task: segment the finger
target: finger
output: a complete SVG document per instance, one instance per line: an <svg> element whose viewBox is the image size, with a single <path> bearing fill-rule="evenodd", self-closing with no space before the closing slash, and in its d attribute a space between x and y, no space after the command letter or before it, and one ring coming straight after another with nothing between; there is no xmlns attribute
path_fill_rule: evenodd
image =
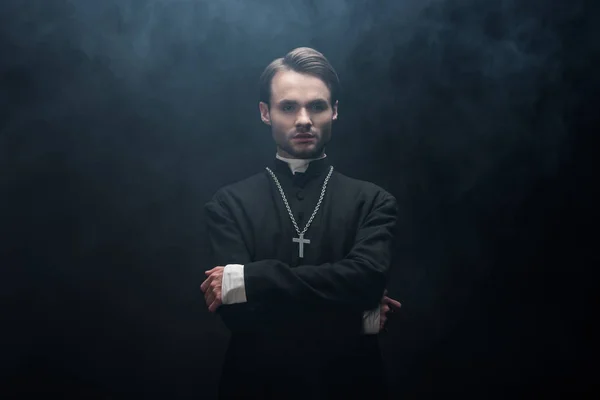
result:
<svg viewBox="0 0 600 400"><path fill-rule="evenodd" d="M207 307L211 307L210 306L215 300L215 296L211 294L205 298L205 300Z"/></svg>
<svg viewBox="0 0 600 400"><path fill-rule="evenodd" d="M384 315L390 311L390 307L386 304L384 304L381 308L381 313Z"/></svg>
<svg viewBox="0 0 600 400"><path fill-rule="evenodd" d="M211 304L215 297L214 292L211 290L209 290L205 293L204 298L205 296L205 301L207 304L207 306Z"/></svg>
<svg viewBox="0 0 600 400"><path fill-rule="evenodd" d="M221 305L221 301L219 299L215 299L211 304L209 307L209 311L211 312L215 312L217 308Z"/></svg>
<svg viewBox="0 0 600 400"><path fill-rule="evenodd" d="M211 306L210 308L209 306L209 311L213 313L217 311L218 308L222 305L221 301L216 300Z"/></svg>
<svg viewBox="0 0 600 400"><path fill-rule="evenodd" d="M212 280L212 277L208 277L201 285L201 290L205 293L210 284Z"/></svg>
<svg viewBox="0 0 600 400"><path fill-rule="evenodd" d="M210 289L211 284L214 279L214 277L212 276L208 276L210 277L207 277L205 281L204 281L202 285L204 286L203 291L205 292Z"/></svg>
<svg viewBox="0 0 600 400"><path fill-rule="evenodd" d="M401 307L401 303L396 300L392 299L393 298L386 297L385 300L386 303L391 305L397 308L399 308Z"/></svg>
<svg viewBox="0 0 600 400"><path fill-rule="evenodd" d="M207 271L205 271L205 274L211 274L217 270L225 267L221 266L215 266L215 267Z"/></svg>
<svg viewBox="0 0 600 400"><path fill-rule="evenodd" d="M220 297L221 289L221 285L215 278L210 284L208 290L213 296Z"/></svg>

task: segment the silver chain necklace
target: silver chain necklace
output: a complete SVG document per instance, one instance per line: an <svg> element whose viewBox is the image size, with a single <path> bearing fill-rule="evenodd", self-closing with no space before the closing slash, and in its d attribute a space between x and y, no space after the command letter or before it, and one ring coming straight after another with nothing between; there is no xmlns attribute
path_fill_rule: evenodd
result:
<svg viewBox="0 0 600 400"><path fill-rule="evenodd" d="M333 171L333 166L330 166L329 172L325 179L318 202L312 214L303 230L300 231L289 205L284 192L276 176L270 168L266 167L267 170L273 179L282 197L284 203L299 238L292 238L292 241L299 244L299 257L304 258L304 244L310 244L310 240L304 238L304 235L308 229L320 207L325 194L327 185Z"/></svg>

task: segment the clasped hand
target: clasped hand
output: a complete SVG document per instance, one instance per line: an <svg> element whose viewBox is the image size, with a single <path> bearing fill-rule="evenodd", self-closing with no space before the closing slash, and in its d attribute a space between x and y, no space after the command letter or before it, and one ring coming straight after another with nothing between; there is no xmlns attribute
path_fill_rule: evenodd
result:
<svg viewBox="0 0 600 400"><path fill-rule="evenodd" d="M206 272L207 278L200 286L205 298L206 303L210 312L215 312L218 307L222 305L222 285L224 266L218 266Z"/></svg>

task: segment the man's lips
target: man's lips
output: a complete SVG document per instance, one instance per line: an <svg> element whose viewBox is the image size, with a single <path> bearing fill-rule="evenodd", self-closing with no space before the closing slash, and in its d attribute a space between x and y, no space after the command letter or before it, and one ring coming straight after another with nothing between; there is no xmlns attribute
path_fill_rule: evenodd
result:
<svg viewBox="0 0 600 400"><path fill-rule="evenodd" d="M293 139L314 139L315 137L315 135L305 133L301 133L294 136Z"/></svg>
<svg viewBox="0 0 600 400"><path fill-rule="evenodd" d="M317 139L313 136L296 136L291 139L295 142L305 143L317 141L315 140Z"/></svg>

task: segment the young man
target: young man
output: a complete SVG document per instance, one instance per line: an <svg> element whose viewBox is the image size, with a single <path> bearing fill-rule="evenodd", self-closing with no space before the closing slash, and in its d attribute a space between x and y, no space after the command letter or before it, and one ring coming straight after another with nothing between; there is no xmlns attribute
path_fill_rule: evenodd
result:
<svg viewBox="0 0 600 400"><path fill-rule="evenodd" d="M385 386L377 335L391 306L400 307L399 303L385 296L384 290L391 261L393 234L397 217L397 204L394 197L374 184L349 178L335 171L325 155L325 148L331 138L333 121L337 120L339 81L336 73L323 54L309 48L298 48L271 63L262 74L260 82L260 113L262 121L270 127L278 150L273 165L247 179L220 189L206 206L209 239L214 263L201 287L209 310L220 315L231 333L220 385L220 398L275 399L347 399L362 395L375 399L384 398Z"/></svg>

